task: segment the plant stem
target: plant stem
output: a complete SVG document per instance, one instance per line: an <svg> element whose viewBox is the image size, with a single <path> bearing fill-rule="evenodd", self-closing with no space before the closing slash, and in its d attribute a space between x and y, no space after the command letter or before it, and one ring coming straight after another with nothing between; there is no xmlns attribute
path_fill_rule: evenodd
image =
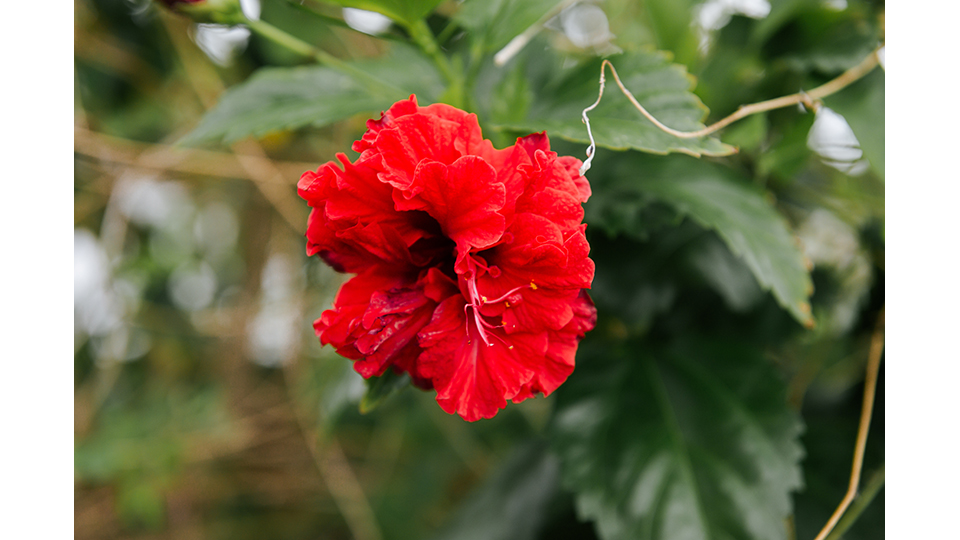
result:
<svg viewBox="0 0 960 540"><path fill-rule="evenodd" d="M840 540L845 532L855 523L862 513L871 503L885 483L885 463L871 476L863 490L850 506L845 514L831 533L825 540Z"/></svg>
<svg viewBox="0 0 960 540"><path fill-rule="evenodd" d="M353 65L337 58L319 48L313 46L262 20L248 20L243 23L249 27L251 31L264 38L301 56L312 59L321 64L332 68L354 78L358 82L363 83L369 92L393 98L392 93L384 90L403 91L386 82L382 81L359 69Z"/></svg>
<svg viewBox="0 0 960 540"><path fill-rule="evenodd" d="M450 97L453 105L463 108L465 99L463 77L454 70L449 60L440 49L438 43L424 20L421 19L405 26L413 39L423 52L431 58L449 84Z"/></svg>
<svg viewBox="0 0 960 540"><path fill-rule="evenodd" d="M363 33L351 27L343 20L339 18L327 15L307 5L303 4L301 0L284 0L288 6L304 13L308 14L329 25L345 29L354 32ZM375 36L378 39L382 39L392 41L406 42L406 40L391 32L392 33L381 33Z"/></svg>
<svg viewBox="0 0 960 540"><path fill-rule="evenodd" d="M803 92L761 102L741 106L736 112L705 128L692 132L682 132L669 128L655 119L640 105L629 91L623 85L613 66L608 60L604 60L601 68L609 66L619 87L637 109L660 129L679 138L697 138L705 136L749 115L799 104L815 109L816 101L833 94L865 76L873 70L879 63L878 54L882 46L862 60L858 65L851 68L836 78L808 92Z"/></svg>
<svg viewBox="0 0 960 540"><path fill-rule="evenodd" d="M872 413L877 383L878 373L884 347L885 307L881 309L871 341L865 377L863 402L855 446L854 458L847 492L840 504L815 540L825 540L848 508L856 495L860 480L865 449Z"/></svg>
<svg viewBox="0 0 960 540"><path fill-rule="evenodd" d="M641 114L662 131L682 139L700 138L719 130L734 122L751 115L794 105L801 104L815 111L819 106L819 100L835 93L869 74L879 63L879 53L885 45L881 45L857 65L849 69L836 78L808 92L802 92L765 101L742 106L732 114L700 130L689 132L675 130L661 123L644 108L622 82L614 66L607 58L601 64L598 99L582 111L582 122L586 125L590 144L586 153L587 157L580 169L580 175L584 174L591 166L596 145L587 113L599 105L605 89L605 69L609 67L615 81L621 91Z"/></svg>

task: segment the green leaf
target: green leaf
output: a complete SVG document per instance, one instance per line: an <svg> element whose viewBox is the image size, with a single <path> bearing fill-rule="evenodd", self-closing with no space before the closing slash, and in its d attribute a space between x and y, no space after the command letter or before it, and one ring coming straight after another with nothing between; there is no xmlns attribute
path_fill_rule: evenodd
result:
<svg viewBox="0 0 960 540"><path fill-rule="evenodd" d="M831 391L816 383L805 392L802 414L804 422L808 428L802 439L807 455L804 460L804 490L794 498L797 538L814 538L826 522L846 492L850 474L851 456L856 440L862 403L862 388L859 384L840 392ZM882 363L877 384L876 399L863 458L860 497L866 491L876 472L885 466L885 370ZM882 491L850 529L841 536L845 540L868 540L884 538L884 496ZM859 359L859 381L863 380L867 352L863 350L853 355ZM835 347L844 344L843 340L829 339L821 342L820 346ZM815 356L807 355L808 363L804 369L816 368L813 364L820 360ZM866 338L871 330L865 328L861 337ZM822 380L825 371L821 367L818 378Z"/></svg>
<svg viewBox="0 0 960 540"><path fill-rule="evenodd" d="M786 182L793 181L797 174L807 167L812 153L807 143L810 130L815 120L815 114L803 114L795 117L777 136L772 144L759 154L757 161L757 174L762 177L774 176Z"/></svg>
<svg viewBox="0 0 960 540"><path fill-rule="evenodd" d="M551 59L538 49L536 64L551 62L556 64L550 75L537 81L533 88L534 95L538 96L525 120L500 126L517 131L526 132L546 130L549 135L584 143L589 143L587 131L581 119L581 112L598 98L601 58L591 59L572 69L563 69L559 58ZM693 131L704 127L701 121L709 111L691 91L692 78L682 66L670 63L666 54L657 52L641 52L610 57L624 84L653 116L669 127L683 131ZM614 149L633 149L659 154L678 152L696 156L706 155L719 156L732 154L737 150L713 137L698 139L681 139L662 131L641 115L620 92L608 71L606 90L599 106L588 114L598 146Z"/></svg>
<svg viewBox="0 0 960 540"><path fill-rule="evenodd" d="M260 137L274 131L295 129L309 125L321 127L365 111L373 111L386 105L385 101L369 95L349 77L328 68L312 66L308 67L262 69L247 81L227 91L216 106L206 114L199 125L179 143L189 145L216 140L228 144L248 136Z"/></svg>
<svg viewBox="0 0 960 540"><path fill-rule="evenodd" d="M808 43L797 52L786 55L782 60L796 71L816 70L826 73L839 73L858 64L874 50L878 42L878 32L875 26L861 19L848 19L837 22L825 20L823 25L806 25L814 28L804 28L808 36Z"/></svg>
<svg viewBox="0 0 960 540"><path fill-rule="evenodd" d="M411 94L415 94L424 102L428 103L438 101L440 96L446 91L446 84L432 60L415 47L404 45L394 44L388 54L373 60L357 63L357 67L381 81L386 88L399 89L401 93L396 95L396 100L407 98Z"/></svg>
<svg viewBox="0 0 960 540"><path fill-rule="evenodd" d="M515 64L503 77L498 85L494 88L490 102L490 121L497 123L509 123L523 120L536 97L529 87L529 82L525 76L519 64Z"/></svg>
<svg viewBox="0 0 960 540"><path fill-rule="evenodd" d="M802 324L809 326L813 324L809 302L812 284L801 254L784 220L761 192L746 184L733 173L716 165L679 156L664 158L634 154L624 159L612 159L601 168L599 158L597 162L601 173L591 177L598 204L609 198L645 196L660 201L704 227L715 230L734 254L743 259L763 289L771 291L778 302ZM600 221L597 225L606 228L607 223Z"/></svg>
<svg viewBox="0 0 960 540"><path fill-rule="evenodd" d="M505 464L478 489L472 493L454 517L436 537L446 540L534 540L548 516L550 503L559 493L559 461L556 456L548 452L545 445L538 441L520 446L510 457Z"/></svg>
<svg viewBox="0 0 960 540"><path fill-rule="evenodd" d="M685 344L667 349L639 343L617 347L595 345L589 338L581 346L576 373L558 390L557 412L552 426L553 446L561 458L561 475L564 485L574 491L580 517L595 519L600 537L606 540L705 540L709 539L776 540L787 538L784 520L792 511L790 493L803 484L798 463L804 452L798 441L803 425L786 404L786 387L770 364L755 350L740 345L698 342L687 338Z"/></svg>
<svg viewBox="0 0 960 540"><path fill-rule="evenodd" d="M134 481L128 480L119 483L116 493L116 503L117 513L126 526L134 529L139 528L154 530L162 529L165 517L165 502L164 493L158 487L139 478Z"/></svg>
<svg viewBox="0 0 960 540"><path fill-rule="evenodd" d="M357 67L384 82L384 88L393 88L391 92L373 94L370 89L348 76L328 67L318 66L261 69L247 81L228 90L213 109L207 112L199 125L179 142L188 145L211 141L219 141L228 144L248 136L258 137L274 131L295 129L307 126L322 127L360 113L372 114L386 109L395 101L415 93L425 102L431 101L444 90L439 76L430 61L411 48L396 45L386 57L373 61L357 63Z"/></svg>
<svg viewBox="0 0 960 540"><path fill-rule="evenodd" d="M764 296L749 268L739 259L714 235L706 235L698 239L687 255L688 262L722 298L728 307L735 312L744 313L755 307Z"/></svg>
<svg viewBox="0 0 960 540"><path fill-rule="evenodd" d="M762 19L756 24L750 37L751 41L756 45L760 45L765 42L792 19L805 10L816 9L817 4L808 0L770 0L771 9L767 16Z"/></svg>
<svg viewBox="0 0 960 540"><path fill-rule="evenodd" d="M672 52L681 63L688 65L698 59L698 50L699 41L692 23L694 2L690 0L647 0L644 4L646 8L646 14L650 21L649 27L655 35L658 48Z"/></svg>
<svg viewBox="0 0 960 540"><path fill-rule="evenodd" d="M322 1L342 6L372 11L382 14L396 21L409 25L414 23L428 15L443 0L322 0Z"/></svg>
<svg viewBox="0 0 960 540"><path fill-rule="evenodd" d="M492 51L501 49L514 38L542 19L564 0L467 0L453 18L457 23L480 36L484 44L483 51Z"/></svg>
<svg viewBox="0 0 960 540"><path fill-rule="evenodd" d="M359 407L361 413L366 413L370 412L379 406L388 397L392 394L410 385L411 379L406 373L399 374L391 370L387 370L384 374L379 377L372 377L366 380L367 390L360 402Z"/></svg>
<svg viewBox="0 0 960 540"><path fill-rule="evenodd" d="M845 118L859 141L864 155L874 171L883 179L885 172L885 74L883 69L877 68L873 72L837 94L824 99L827 105Z"/></svg>

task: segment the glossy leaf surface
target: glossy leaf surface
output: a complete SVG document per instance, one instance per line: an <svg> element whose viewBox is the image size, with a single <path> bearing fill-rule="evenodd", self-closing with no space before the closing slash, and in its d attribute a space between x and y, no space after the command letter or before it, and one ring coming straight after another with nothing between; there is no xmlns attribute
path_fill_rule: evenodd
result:
<svg viewBox="0 0 960 540"><path fill-rule="evenodd" d="M589 205L623 206L621 201L639 197L650 198L666 204L704 227L715 230L733 252L744 260L753 273L761 287L772 292L778 302L803 324L810 325L813 321L810 314L809 300L812 284L799 250L784 220L761 192L745 184L730 171L705 162L682 157L659 158L637 154L629 159L614 160L609 169L593 177L600 187L593 188L601 195ZM597 225L623 228L624 224L603 219ZM595 211L587 214L605 216L603 212Z"/></svg>
<svg viewBox="0 0 960 540"><path fill-rule="evenodd" d="M443 92L436 69L421 55L408 47L396 46L388 57L374 61L357 63L356 67L383 82L383 91L374 93L369 86L329 67L320 66L264 68L247 81L228 90L213 109L207 112L200 124L180 142L185 145L219 140L227 144L248 136L259 137L275 131L293 130L307 126L322 127L360 113L375 116L378 111L386 109L395 101L416 93L426 105Z"/></svg>
<svg viewBox="0 0 960 540"><path fill-rule="evenodd" d="M574 376L558 392L558 409L553 426L554 446L560 456L563 485L575 491L580 517L594 519L603 539L672 540L742 539L773 540L788 538L783 520L792 512L790 493L803 484L798 460L804 455L798 440L802 426L797 416L787 408L785 386L773 368L758 352L742 345L686 341L683 345L663 348L637 343L611 347L583 347Z"/></svg>
<svg viewBox="0 0 960 540"><path fill-rule="evenodd" d="M616 68L625 86L652 115L667 126L680 131L694 131L704 127L702 121L708 110L690 90L693 85L690 77L682 66L670 63L665 53L643 52L612 56L608 58ZM657 154L678 152L696 156L704 155L721 156L735 153L735 148L712 136L699 139L681 139L663 131L642 116L619 90L608 70L605 94L599 106L588 113L597 145L612 149L634 149ZM601 59L591 59L572 69L557 69L553 71L558 77L537 80L533 93L541 97L533 103L525 120L504 126L513 130L530 132L547 130L552 136L585 143L589 142L587 130L581 119L582 110L596 101L598 95Z"/></svg>

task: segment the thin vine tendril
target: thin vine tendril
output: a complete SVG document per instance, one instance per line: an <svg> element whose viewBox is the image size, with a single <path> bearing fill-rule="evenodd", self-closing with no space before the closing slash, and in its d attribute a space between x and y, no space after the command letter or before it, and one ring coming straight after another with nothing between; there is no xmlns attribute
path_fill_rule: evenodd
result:
<svg viewBox="0 0 960 540"><path fill-rule="evenodd" d="M602 61L598 98L593 104L583 110L581 119L587 128L590 144L586 152L587 157L580 169L581 176L590 169L596 149L596 145L587 113L599 105L605 88L605 69L609 67L614 79L622 92L641 114L661 130L678 138L686 139L703 137L719 130L738 120L754 114L798 104L802 104L809 109L816 111L820 105L819 100L833 94L869 74L880 62L879 56L885 45L882 44L857 65L849 69L836 78L808 92L801 91L797 93L765 101L741 106L735 112L711 125L697 131L687 132L675 130L663 124L647 111L624 85L612 63L606 59Z"/></svg>

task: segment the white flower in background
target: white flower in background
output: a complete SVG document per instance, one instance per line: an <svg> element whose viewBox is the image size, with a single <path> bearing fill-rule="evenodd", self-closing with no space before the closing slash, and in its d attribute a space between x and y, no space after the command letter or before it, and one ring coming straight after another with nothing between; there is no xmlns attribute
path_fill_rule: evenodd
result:
<svg viewBox="0 0 960 540"><path fill-rule="evenodd" d="M296 352L300 335L300 325L302 308L300 298L303 288L304 278L302 271L298 274L293 263L287 255L275 254L270 256L264 267L261 279L261 287L260 310L247 327L247 348L253 363L267 367L276 367L285 364Z"/></svg>
<svg viewBox="0 0 960 540"><path fill-rule="evenodd" d="M722 29L730 20L733 15L741 15L756 19L763 19L769 14L771 7L768 0L709 0L701 5L696 15L697 24L706 31Z"/></svg>
<svg viewBox="0 0 960 540"><path fill-rule="evenodd" d="M559 16L560 28L570 41L579 48L587 48L591 47L600 48L610 45L610 41L615 37L610 31L608 18L605 13L600 7L591 4L577 3L563 10Z"/></svg>
<svg viewBox="0 0 960 540"><path fill-rule="evenodd" d="M377 35L386 31L392 25L392 20L382 14L371 11L353 8L343 8L342 13L345 23L355 30L371 35Z"/></svg>
<svg viewBox="0 0 960 540"><path fill-rule="evenodd" d="M120 211L132 222L141 226L160 227L170 219L176 211L189 203L190 198L184 186L177 182L161 182L150 176L141 176L123 178L115 189Z"/></svg>
<svg viewBox="0 0 960 540"><path fill-rule="evenodd" d="M261 12L261 7L260 0L240 0L241 9L247 18L253 20L259 20Z"/></svg>
<svg viewBox="0 0 960 540"><path fill-rule="evenodd" d="M694 23L698 28L700 39L700 52L706 52L709 47L712 32L721 29L729 23L733 15L740 15L756 19L764 19L770 12L771 7L768 0L708 0L699 6L695 12Z"/></svg>
<svg viewBox="0 0 960 540"><path fill-rule="evenodd" d="M867 170L868 164L864 159L860 144L849 125L843 117L827 107L822 106L817 112L815 121L808 135L807 144L810 149L819 155L824 163L836 169L851 175L859 175Z"/></svg>
<svg viewBox="0 0 960 540"><path fill-rule="evenodd" d="M74 283L75 343L78 348L90 336L94 357L100 365L135 359L144 355L150 348L150 338L144 331L132 327L128 320L130 315L139 309L144 283L134 275L114 279L108 256L95 235L86 229L76 229L74 235Z"/></svg>
<svg viewBox="0 0 960 540"><path fill-rule="evenodd" d="M209 260L216 260L233 251L239 236L239 221L233 207L221 201L214 201L204 206L198 213L194 221L193 231L197 244Z"/></svg>
<svg viewBox="0 0 960 540"><path fill-rule="evenodd" d="M75 330L93 336L103 336L118 328L121 324L124 313L122 302L116 296L110 286L111 271L108 257L96 237L91 232L84 229L76 229L74 235L74 296Z"/></svg>
<svg viewBox="0 0 960 540"><path fill-rule="evenodd" d="M218 285L218 281L214 270L205 262L198 263L184 263L172 272L168 281L168 287L172 300L177 307L186 311L197 311L210 305L214 298Z"/></svg>
<svg viewBox="0 0 960 540"><path fill-rule="evenodd" d="M823 0L823 5L828 8L832 9L836 11L842 11L847 9L848 5L847 0Z"/></svg>
<svg viewBox="0 0 960 540"><path fill-rule="evenodd" d="M231 63L234 57L245 49L249 41L250 30L240 26L230 27L222 25L201 23L196 25L194 40L207 56L218 65L227 66Z"/></svg>
<svg viewBox="0 0 960 540"><path fill-rule="evenodd" d="M872 270L870 261L858 238L856 231L850 226L825 209L817 209L811 213L796 232L802 243L804 255L817 267L826 267L834 271L840 285L838 293L823 315L819 316L821 331L838 336L848 331L854 325L861 305L869 291L872 280Z"/></svg>
<svg viewBox="0 0 960 540"><path fill-rule="evenodd" d="M248 349L250 356L254 363L267 367L275 367L283 365L291 358L300 328L300 313L283 305L276 304L264 306L250 323L248 327Z"/></svg>

